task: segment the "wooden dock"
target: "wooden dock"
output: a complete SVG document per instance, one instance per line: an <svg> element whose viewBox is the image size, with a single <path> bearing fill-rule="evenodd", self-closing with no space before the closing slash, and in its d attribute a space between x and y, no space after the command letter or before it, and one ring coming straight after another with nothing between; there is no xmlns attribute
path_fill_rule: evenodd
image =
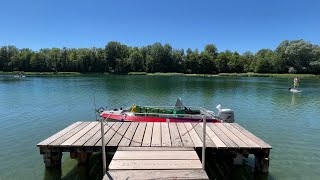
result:
<svg viewBox="0 0 320 180"><path fill-rule="evenodd" d="M146 148L150 151L154 148L164 147L173 150L177 148L192 148L194 149L201 148L203 144L203 123L177 123L137 122L105 122L104 127L106 147L106 151L117 151L117 147L135 147ZM77 122L69 126L57 133L37 144L43 157L47 167L61 165L61 160L62 152L70 152L71 158L78 158L80 163L86 162L91 153L96 152L101 152L101 148L102 144L101 139L100 122ZM226 152L236 154L240 154L246 157L250 154L255 154L255 171L260 172L268 172L269 160L269 154L272 147L236 123L207 123L206 130L206 150L212 152Z"/></svg>
<svg viewBox="0 0 320 180"><path fill-rule="evenodd" d="M109 166L109 170L102 180L121 179L187 179L209 179L206 173L202 168L202 165L197 154L193 148L181 148L151 147L119 147L115 153L113 158Z"/></svg>

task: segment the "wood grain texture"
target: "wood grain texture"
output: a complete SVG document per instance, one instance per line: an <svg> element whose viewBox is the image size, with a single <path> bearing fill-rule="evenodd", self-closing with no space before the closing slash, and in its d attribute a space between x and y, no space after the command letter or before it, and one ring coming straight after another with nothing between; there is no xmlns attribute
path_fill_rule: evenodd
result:
<svg viewBox="0 0 320 180"><path fill-rule="evenodd" d="M231 125L237 129L243 134L249 138L254 142L260 146L262 148L271 149L272 147L268 144L266 143L262 140L256 136L254 135L250 132L245 129L236 123L232 123Z"/></svg>
<svg viewBox="0 0 320 180"><path fill-rule="evenodd" d="M101 138L101 128L99 128L99 130L89 139L88 140L83 146L89 147L94 146L95 146L95 145ZM115 123L116 122L104 122L104 133L106 134L109 130Z"/></svg>
<svg viewBox="0 0 320 180"><path fill-rule="evenodd" d="M192 123L185 123L186 128L189 133L190 136L196 148L197 147L202 147L203 145L202 141L201 140L198 135L194 129L194 127L190 124Z"/></svg>
<svg viewBox="0 0 320 180"><path fill-rule="evenodd" d="M154 122L153 129L151 144L151 146L160 146L162 145L161 140L161 126L159 122Z"/></svg>
<svg viewBox="0 0 320 180"><path fill-rule="evenodd" d="M118 147L117 151L194 151L194 148L192 147Z"/></svg>
<svg viewBox="0 0 320 180"><path fill-rule="evenodd" d="M106 146L110 140L118 130L122 124L124 122L117 122L111 127L110 127L107 133L105 133L104 137ZM97 146L102 146L102 140L100 137L100 140L94 145Z"/></svg>
<svg viewBox="0 0 320 180"><path fill-rule="evenodd" d="M171 146L171 142L169 128L169 123L161 123L161 131L162 139L161 137L162 141L162 146L170 147Z"/></svg>
<svg viewBox="0 0 320 180"><path fill-rule="evenodd" d="M195 151L182 151L184 152L178 151L160 151L156 150L142 151L118 151L120 150L116 151L113 157L113 160L122 160L126 159L129 160L133 160L146 159L144 160L150 159L169 160L176 160L174 159L181 160L185 159L192 160L197 160L199 159L198 156Z"/></svg>
<svg viewBox="0 0 320 180"><path fill-rule="evenodd" d="M60 131L46 139L41 142L36 145L38 146L46 146L55 140L59 138L71 130L83 123L84 122L77 122L75 123L74 123Z"/></svg>
<svg viewBox="0 0 320 180"><path fill-rule="evenodd" d="M245 143L251 148L260 148L260 146L254 142L249 138L243 134L237 129L230 124L229 123L225 123L224 126L235 135Z"/></svg>
<svg viewBox="0 0 320 180"><path fill-rule="evenodd" d="M138 122L132 122L126 132L119 144L118 146L129 146L135 133L137 128L139 124Z"/></svg>
<svg viewBox="0 0 320 180"><path fill-rule="evenodd" d="M250 146L245 143L239 138L226 128L224 124L226 123L216 123L216 126L225 133L227 137L235 143L236 143L239 148L249 148Z"/></svg>
<svg viewBox="0 0 320 180"><path fill-rule="evenodd" d="M147 123L145 122L140 122L135 133L131 142L130 146L141 146L142 142L146 127Z"/></svg>
<svg viewBox="0 0 320 180"><path fill-rule="evenodd" d="M151 145L151 141L153 132L153 122L148 122L146 127L142 143L142 146L149 146Z"/></svg>
<svg viewBox="0 0 320 180"><path fill-rule="evenodd" d="M219 129L215 124L218 124L216 123L209 123L211 124L207 124L210 129L214 132L215 132L215 133L224 144L229 148L238 148L238 147L233 141L228 138L226 134L224 134L224 132Z"/></svg>
<svg viewBox="0 0 320 180"><path fill-rule="evenodd" d="M177 124L174 122L170 123L169 122L169 127L171 138L171 140L172 146L179 147L183 146L179 131L178 132Z"/></svg>
<svg viewBox="0 0 320 180"><path fill-rule="evenodd" d="M191 123L195 130L202 142L203 140L203 129L201 125L199 125L203 123ZM216 146L209 136L208 135L206 132L205 136L206 134L206 147L216 147Z"/></svg>
<svg viewBox="0 0 320 180"><path fill-rule="evenodd" d="M133 180L141 180L162 179L175 179L194 180L196 179L201 180L205 179L207 180L209 179L205 171L203 170L111 170L107 172L108 173L104 176L103 180L124 180L128 179Z"/></svg>
<svg viewBox="0 0 320 180"><path fill-rule="evenodd" d="M100 130L101 126L100 122L98 122L94 127L80 138L75 142L71 145L74 146L82 146L92 137Z"/></svg>
<svg viewBox="0 0 320 180"><path fill-rule="evenodd" d="M79 131L84 128L89 124L91 123L89 122L84 122L82 123L78 126L74 128L59 138L49 144L49 146L58 146L62 143L64 142L75 134Z"/></svg>
<svg viewBox="0 0 320 180"><path fill-rule="evenodd" d="M97 122L92 122L85 127L79 131L71 137L67 139L67 140L60 144L61 147L66 147L70 146L76 141L86 134L89 131L96 125L99 123Z"/></svg>
<svg viewBox="0 0 320 180"><path fill-rule="evenodd" d="M192 140L188 132L187 131L187 130L184 123L177 123L177 126L181 137L182 143L184 147L194 147L193 141Z"/></svg>
<svg viewBox="0 0 320 180"><path fill-rule="evenodd" d="M120 128L110 141L108 142L107 146L118 146L119 143L122 139L127 130L131 123L132 122L123 122L123 123Z"/></svg>
<svg viewBox="0 0 320 180"><path fill-rule="evenodd" d="M211 128L210 129L208 125L207 124L206 132L211 139L214 143L216 146L216 148L220 149L224 149L228 147L222 142L222 140L214 133L216 132L213 132ZM203 127L203 124L202 123L198 124L202 127Z"/></svg>
<svg viewBox="0 0 320 180"><path fill-rule="evenodd" d="M200 160L157 160L151 159L153 160L112 160L110 164L109 165L109 169L112 170L144 170L161 169L165 170L174 169L202 169L202 164L201 166Z"/></svg>

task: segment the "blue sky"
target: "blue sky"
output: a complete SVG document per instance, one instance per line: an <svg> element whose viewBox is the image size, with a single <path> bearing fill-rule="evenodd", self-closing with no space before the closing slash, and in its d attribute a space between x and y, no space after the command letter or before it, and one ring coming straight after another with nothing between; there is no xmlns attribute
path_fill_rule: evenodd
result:
<svg viewBox="0 0 320 180"><path fill-rule="evenodd" d="M112 1L102 0L92 0L88 1L78 0L35 0L31 1L19 0L2 0L0 4L0 46L7 45L14 45L20 48L26 47L34 49L57 47L104 47L108 41L117 41L132 46L142 46L151 44L155 42L169 43L175 48L189 48L202 50L205 44L215 43L219 51L229 50L241 52L250 51L255 52L260 49L265 48L275 49L282 40L304 39L315 44L320 44L320 0L314 0L236 0L232 1L228 0L221 1L211 0L186 1L178 0L116 0Z"/></svg>

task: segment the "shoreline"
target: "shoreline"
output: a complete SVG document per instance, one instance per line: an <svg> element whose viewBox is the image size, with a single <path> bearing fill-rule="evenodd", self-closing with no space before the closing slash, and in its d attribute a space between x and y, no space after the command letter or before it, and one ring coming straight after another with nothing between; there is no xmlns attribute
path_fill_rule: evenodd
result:
<svg viewBox="0 0 320 180"><path fill-rule="evenodd" d="M200 77L224 77L228 76L233 77L269 77L288 78L292 78L296 77L305 78L320 78L320 75L310 74L279 74L259 73L251 73L253 72L245 73L229 73L209 74L192 74L176 73L172 72L168 73L162 73L158 72L158 73L137 72L129 72L125 74L109 73L90 73L70 72L19 72L21 71L6 72L0 71L0 75L16 75L20 73L24 75L40 76L45 75L75 75L85 75L102 74L107 75L111 74L116 75L138 75L159 76L179 76Z"/></svg>

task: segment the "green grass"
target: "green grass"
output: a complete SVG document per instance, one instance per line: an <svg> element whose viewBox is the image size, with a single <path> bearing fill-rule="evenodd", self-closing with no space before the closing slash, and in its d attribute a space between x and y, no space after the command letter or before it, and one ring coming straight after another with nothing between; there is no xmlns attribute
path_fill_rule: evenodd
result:
<svg viewBox="0 0 320 180"><path fill-rule="evenodd" d="M16 75L20 73L24 75L77 75L82 73L76 72L28 72L18 71L6 72L0 71L0 75Z"/></svg>
<svg viewBox="0 0 320 180"><path fill-rule="evenodd" d="M245 73L229 73L209 74L188 74L172 72L164 73L159 72L155 73L139 72L129 72L128 75L145 75L166 76L186 76L205 77L209 77L226 76L230 76L251 77L269 77L290 78L298 77L303 78L320 78L320 75L310 74L282 74L262 73L255 73L251 72ZM83 74L85 73L73 72L26 72L20 71L6 72L0 71L0 75L16 75L20 73L26 75L74 75L78 75ZM107 75L111 73L103 73L103 74Z"/></svg>
<svg viewBox="0 0 320 180"><path fill-rule="evenodd" d="M281 74L257 73L250 72L248 73L219 73L219 76L234 76L251 77L271 77L288 78L292 78L296 77L303 78L319 78L320 76L320 75L308 74Z"/></svg>
<svg viewBox="0 0 320 180"><path fill-rule="evenodd" d="M129 72L128 75L147 75L147 73L145 72Z"/></svg>
<svg viewBox="0 0 320 180"><path fill-rule="evenodd" d="M162 76L178 76L185 75L183 73L169 72L165 73L159 72L155 73L147 73L147 75L151 75Z"/></svg>
<svg viewBox="0 0 320 180"><path fill-rule="evenodd" d="M191 74L175 73L169 72L171 73L159 73L161 72L155 73L136 72L130 72L129 75L147 75L166 76L187 76L204 77L208 77L227 76L231 76L250 77L270 77L289 78L293 78L299 76L297 77L304 78L320 78L320 75L308 74L280 74L262 73L255 73L251 72L245 73L228 73L210 74Z"/></svg>

